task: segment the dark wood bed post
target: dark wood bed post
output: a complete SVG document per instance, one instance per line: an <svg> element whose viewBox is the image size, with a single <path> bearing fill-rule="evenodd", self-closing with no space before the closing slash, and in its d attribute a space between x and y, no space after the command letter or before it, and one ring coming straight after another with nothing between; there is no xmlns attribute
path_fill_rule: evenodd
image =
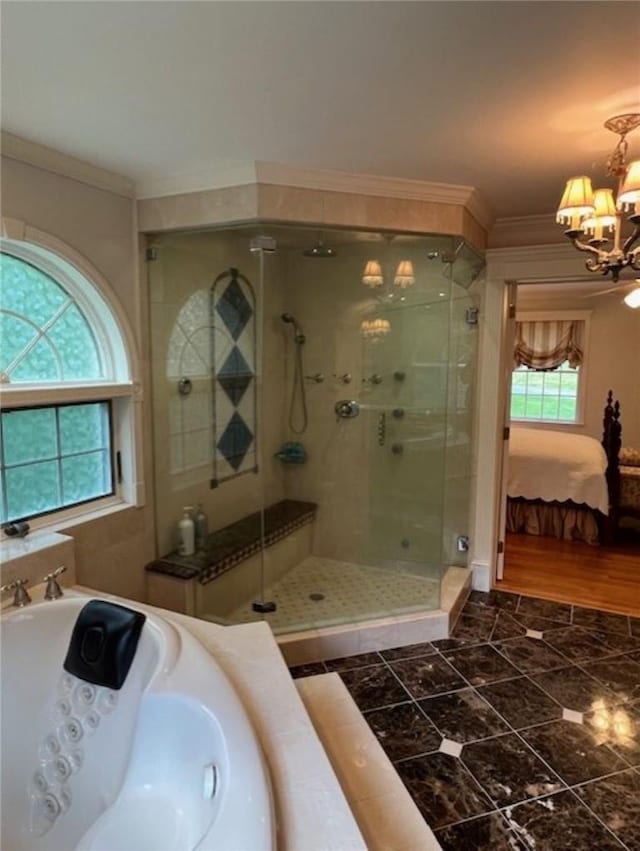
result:
<svg viewBox="0 0 640 851"><path fill-rule="evenodd" d="M605 544L611 544L615 541L619 515L620 483L619 456L621 445L622 426L620 422L620 404L618 400L614 402L611 388L608 393L606 405L604 409L602 445L607 457L606 477L609 497L609 513L604 523L603 536Z"/></svg>

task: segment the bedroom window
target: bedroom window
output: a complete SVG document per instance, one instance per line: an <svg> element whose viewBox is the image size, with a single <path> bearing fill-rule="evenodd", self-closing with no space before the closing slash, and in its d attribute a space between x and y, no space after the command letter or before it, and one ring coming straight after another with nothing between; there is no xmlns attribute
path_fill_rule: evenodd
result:
<svg viewBox="0 0 640 851"><path fill-rule="evenodd" d="M510 413L512 419L530 422L553 423L576 423L581 421L581 380L584 374L584 358L586 331L586 318L561 313L551 314L522 314L516 323L516 332L512 381Z"/></svg>
<svg viewBox="0 0 640 851"><path fill-rule="evenodd" d="M128 494L121 482L122 459L120 448L123 444L131 458L131 446L127 433L131 416L132 387L125 345L110 308L93 283L58 255L23 241L3 240L0 256L0 378L2 389L2 409L0 413L0 522L38 519L36 526L48 522L49 514L63 520L98 508L123 502Z"/></svg>
<svg viewBox="0 0 640 851"><path fill-rule="evenodd" d="M517 367L512 374L511 418L517 420L575 423L578 419L579 407L580 367L572 368L566 360L561 366L551 371L540 371L524 366Z"/></svg>

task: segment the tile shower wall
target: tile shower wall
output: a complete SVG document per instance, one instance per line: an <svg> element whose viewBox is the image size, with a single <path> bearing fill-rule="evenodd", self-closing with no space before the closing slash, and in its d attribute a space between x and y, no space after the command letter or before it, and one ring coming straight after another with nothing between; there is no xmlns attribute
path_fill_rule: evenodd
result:
<svg viewBox="0 0 640 851"><path fill-rule="evenodd" d="M212 531L261 508L263 500L267 505L284 498L283 470L273 456L282 442L284 423L284 339L280 325L275 320L284 308L278 256L265 257L272 283L265 288L264 359L261 380L264 397L263 423L257 422L263 441L263 468L255 474L256 422L253 375L259 368L251 341L258 330L260 308L254 317L246 284L239 278L240 295L235 290L228 295L242 300L242 327L233 325L218 297L215 325L220 326L222 351L211 352L209 290L218 276L234 267L249 280L254 292L258 293L259 269L257 258L249 252L249 234L240 232L172 234L152 239L158 258L149 263L151 319L157 542L159 554L167 553L176 547L176 527L183 506L202 503ZM210 367L212 355L222 376L213 397ZM178 383L184 376L192 382L191 394L180 395ZM228 275L218 296L223 296L234 281ZM219 479L218 487L211 487L212 478Z"/></svg>

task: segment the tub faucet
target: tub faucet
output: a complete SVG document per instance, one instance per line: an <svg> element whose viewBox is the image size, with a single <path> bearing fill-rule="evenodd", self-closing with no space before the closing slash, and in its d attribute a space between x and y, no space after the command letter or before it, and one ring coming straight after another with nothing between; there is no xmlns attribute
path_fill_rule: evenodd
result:
<svg viewBox="0 0 640 851"><path fill-rule="evenodd" d="M18 578L12 582L0 587L0 592L14 590L13 606L20 608L24 607L31 602L31 598L26 588L28 580Z"/></svg>
<svg viewBox="0 0 640 851"><path fill-rule="evenodd" d="M63 592L57 580L57 577L67 570L66 566L62 565L44 577L44 580L47 584L44 596L45 600L54 600L63 596Z"/></svg>

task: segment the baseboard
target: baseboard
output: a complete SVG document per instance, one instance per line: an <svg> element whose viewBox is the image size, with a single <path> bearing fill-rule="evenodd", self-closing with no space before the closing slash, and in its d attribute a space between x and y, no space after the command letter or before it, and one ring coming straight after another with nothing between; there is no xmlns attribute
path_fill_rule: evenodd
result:
<svg viewBox="0 0 640 851"><path fill-rule="evenodd" d="M472 586L474 590L487 591L491 589L492 582L491 567L488 562L473 560L470 565L472 572Z"/></svg>

